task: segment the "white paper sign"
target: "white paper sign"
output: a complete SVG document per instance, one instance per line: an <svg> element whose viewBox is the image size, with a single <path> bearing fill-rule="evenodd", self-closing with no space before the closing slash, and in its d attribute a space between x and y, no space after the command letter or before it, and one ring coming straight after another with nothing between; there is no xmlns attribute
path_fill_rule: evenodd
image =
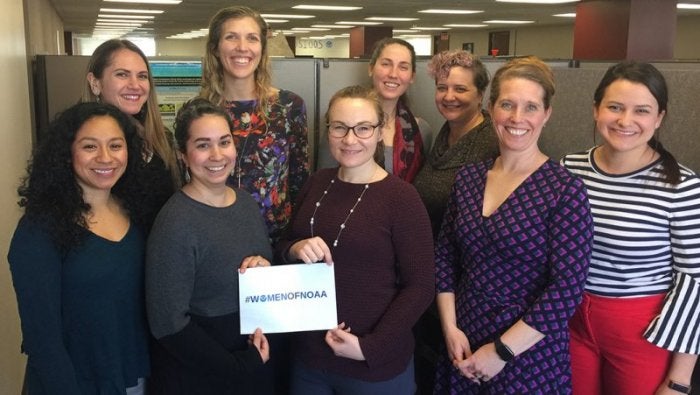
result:
<svg viewBox="0 0 700 395"><path fill-rule="evenodd" d="M241 334L252 334L256 328L261 328L264 333L274 333L319 330L326 330L337 326L336 292L333 266L323 263L299 264L249 268L243 274L239 274L239 297Z"/></svg>

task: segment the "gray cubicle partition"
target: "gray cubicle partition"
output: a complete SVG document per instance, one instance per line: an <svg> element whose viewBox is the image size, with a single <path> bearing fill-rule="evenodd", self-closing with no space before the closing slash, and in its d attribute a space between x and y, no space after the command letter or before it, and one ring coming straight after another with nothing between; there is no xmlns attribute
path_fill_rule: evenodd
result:
<svg viewBox="0 0 700 395"><path fill-rule="evenodd" d="M310 151L313 164L323 168L333 162L319 155L319 146L325 143L323 119L330 98L339 88L356 84L370 85L367 60L349 59L295 59L273 58L272 63L274 85L280 88L292 90L301 96L306 102L308 118ZM583 150L600 142L600 138L594 139L592 112L592 93L610 63L574 62L580 67L570 68L568 60L546 61L554 70L558 90L553 99L553 114L542 135L540 145L544 152L556 160L566 153ZM670 92L669 112L660 130L661 141L681 162L696 171L700 171L700 143L694 132L700 121L700 63L670 63L654 63L666 75ZM35 124L44 128L47 120L78 99L83 82L87 57L49 56L38 56L35 65L35 97L37 104L37 117L42 119ZM434 82L427 74L428 59L418 59L415 81L409 91L409 98L413 112L427 121L436 135L444 120L437 111L434 101ZM492 75L505 60L498 58L483 58L486 67Z"/></svg>

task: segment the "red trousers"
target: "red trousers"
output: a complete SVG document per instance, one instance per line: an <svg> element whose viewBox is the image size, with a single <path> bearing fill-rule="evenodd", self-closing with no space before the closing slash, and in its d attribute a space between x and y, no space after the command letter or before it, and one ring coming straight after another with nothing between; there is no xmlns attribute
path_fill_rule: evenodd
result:
<svg viewBox="0 0 700 395"><path fill-rule="evenodd" d="M570 322L570 348L572 368L573 395L595 395L599 394L632 395L652 395L665 379L672 355L670 351L657 347L643 338L643 334L651 321L659 314L665 295L630 298L611 298L598 296L585 292L581 303Z"/></svg>

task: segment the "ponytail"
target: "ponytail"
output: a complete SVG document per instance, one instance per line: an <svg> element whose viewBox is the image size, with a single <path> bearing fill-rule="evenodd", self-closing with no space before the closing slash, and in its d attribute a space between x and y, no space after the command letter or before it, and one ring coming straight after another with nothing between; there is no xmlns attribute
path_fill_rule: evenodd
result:
<svg viewBox="0 0 700 395"><path fill-rule="evenodd" d="M648 141L648 145L657 152L659 153L663 167L663 172L665 180L668 184L676 185L680 183L680 168L678 163L674 156L670 152L666 150L656 136L652 136L652 138Z"/></svg>

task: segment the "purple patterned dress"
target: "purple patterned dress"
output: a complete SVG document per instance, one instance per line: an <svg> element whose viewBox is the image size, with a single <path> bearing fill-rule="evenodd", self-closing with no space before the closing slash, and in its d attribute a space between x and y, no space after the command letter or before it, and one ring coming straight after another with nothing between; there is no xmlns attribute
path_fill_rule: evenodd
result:
<svg viewBox="0 0 700 395"><path fill-rule="evenodd" d="M494 340L520 319L545 335L544 339L508 363L503 370L489 381L478 385L461 376L448 359L443 348L436 374L435 394L521 394L525 393L566 394L571 392L568 322L581 298L590 259L593 227L584 183L550 159L524 181L490 217L481 216L487 171L494 165L492 160L464 166L457 174L436 248L437 292L455 292L457 323L467 336L473 351Z"/></svg>
<svg viewBox="0 0 700 395"><path fill-rule="evenodd" d="M256 100L242 101L225 101L224 106L233 121L233 134L237 152L235 171L228 180L229 185L243 189L250 193L258 203L272 241L276 241L290 220L293 204L299 191L304 184L309 174L309 169L306 108L303 99L291 91L280 90L277 96L270 101L266 118L255 112Z"/></svg>

